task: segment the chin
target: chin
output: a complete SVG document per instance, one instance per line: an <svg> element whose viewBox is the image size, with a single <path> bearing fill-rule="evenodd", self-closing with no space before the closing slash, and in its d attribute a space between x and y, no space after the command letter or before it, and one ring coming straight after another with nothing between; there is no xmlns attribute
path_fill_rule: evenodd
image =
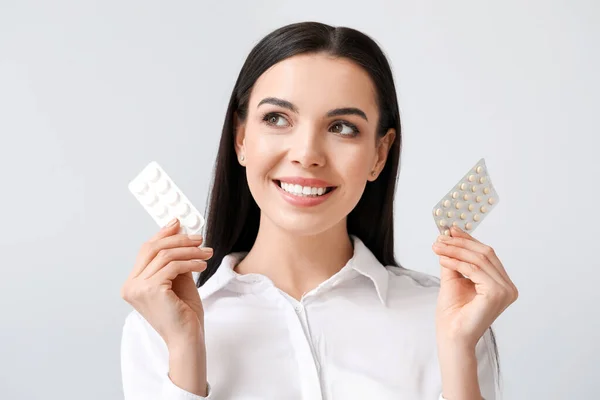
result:
<svg viewBox="0 0 600 400"><path fill-rule="evenodd" d="M346 223L342 218L341 222L336 219L331 219L331 215L323 216L325 215L282 215L282 213L276 216L278 218L271 219L272 223L278 227L281 230L291 235L302 237L305 236L315 236L335 228L341 223Z"/></svg>

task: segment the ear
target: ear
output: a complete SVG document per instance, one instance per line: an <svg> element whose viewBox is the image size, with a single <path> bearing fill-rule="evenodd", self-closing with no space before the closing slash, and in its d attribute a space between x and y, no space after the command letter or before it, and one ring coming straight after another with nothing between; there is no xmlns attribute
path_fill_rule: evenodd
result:
<svg viewBox="0 0 600 400"><path fill-rule="evenodd" d="M376 180L378 176L385 166L388 154L391 147L394 142L396 136L396 132L394 128L390 128L383 137L377 139L377 143L376 156L375 164L372 169L369 173L368 180L372 181Z"/></svg>
<svg viewBox="0 0 600 400"><path fill-rule="evenodd" d="M236 111L234 114L234 121L235 139L234 143L238 161L242 166L245 166L246 159L245 146L245 123L240 123Z"/></svg>

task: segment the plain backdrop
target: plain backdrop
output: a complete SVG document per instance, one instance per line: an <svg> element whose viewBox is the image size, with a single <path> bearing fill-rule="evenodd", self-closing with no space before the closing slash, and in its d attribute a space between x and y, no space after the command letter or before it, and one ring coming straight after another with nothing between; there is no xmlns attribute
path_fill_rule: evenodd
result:
<svg viewBox="0 0 600 400"><path fill-rule="evenodd" d="M122 323L131 308L118 295L140 245L159 228L127 190L127 184L150 160L157 160L199 209L204 210L226 106L240 68L253 45L272 30L289 23L310 20L356 28L376 39L391 61L400 102L404 141L395 217L397 256L403 266L439 276L439 266L430 246L438 235L431 213L432 206L483 156L501 201L475 232L475 237L494 248L520 291L520 299L496 321L506 399L597 399L600 394L599 256L600 182L598 111L600 107L600 4L595 1L335 1L219 1L0 1L0 399L101 400L122 398L119 351Z"/></svg>

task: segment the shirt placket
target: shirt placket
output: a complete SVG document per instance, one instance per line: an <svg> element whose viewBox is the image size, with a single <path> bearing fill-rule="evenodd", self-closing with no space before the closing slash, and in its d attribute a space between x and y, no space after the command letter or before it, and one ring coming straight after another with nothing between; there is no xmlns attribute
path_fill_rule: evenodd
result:
<svg viewBox="0 0 600 400"><path fill-rule="evenodd" d="M313 352L305 305L284 293L280 294L285 297L286 306L285 311L286 319L290 334L290 339L296 355L296 359L298 363L299 377L301 384L303 400L323 400L320 377L319 373L320 367L318 361Z"/></svg>

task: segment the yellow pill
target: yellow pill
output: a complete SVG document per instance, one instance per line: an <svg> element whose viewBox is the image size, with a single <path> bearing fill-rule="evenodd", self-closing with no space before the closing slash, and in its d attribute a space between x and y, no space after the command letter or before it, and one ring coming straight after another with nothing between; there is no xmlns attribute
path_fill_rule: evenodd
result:
<svg viewBox="0 0 600 400"><path fill-rule="evenodd" d="M452 218L454 214L454 212L452 211L448 211L447 213L447 217L450 218Z"/></svg>
<svg viewBox="0 0 600 400"><path fill-rule="evenodd" d="M464 194L463 199L464 201L468 201L470 197L468 194Z"/></svg>
<svg viewBox="0 0 600 400"><path fill-rule="evenodd" d="M475 214L473 217L474 222L475 221L479 221L480 219L480 218L479 214Z"/></svg>
<svg viewBox="0 0 600 400"><path fill-rule="evenodd" d="M466 213L461 213L460 218L461 219L463 220L466 219Z"/></svg>
<svg viewBox="0 0 600 400"><path fill-rule="evenodd" d="M480 210L482 214L483 213L487 212L487 210L486 206L481 206Z"/></svg>
<svg viewBox="0 0 600 400"><path fill-rule="evenodd" d="M474 206L473 204L469 204L468 206L468 210L471 211L473 211L474 207Z"/></svg>
<svg viewBox="0 0 600 400"><path fill-rule="evenodd" d="M485 187L483 190L484 195L485 194L489 194L490 192L490 191L489 187Z"/></svg>
<svg viewBox="0 0 600 400"><path fill-rule="evenodd" d="M491 205L493 205L495 202L495 198L491 197L488 199L488 203Z"/></svg>
<svg viewBox="0 0 600 400"><path fill-rule="evenodd" d="M476 198L476 202L478 203L482 201L482 197L481 196L477 196Z"/></svg>
<svg viewBox="0 0 600 400"><path fill-rule="evenodd" d="M477 190L477 186L473 185L471 188L471 190L472 192L476 192Z"/></svg>
<svg viewBox="0 0 600 400"><path fill-rule="evenodd" d="M470 230L472 227L472 223L468 222L465 225L465 229L468 230Z"/></svg>
<svg viewBox="0 0 600 400"><path fill-rule="evenodd" d="M481 184L485 183L486 179L485 177L480 177L479 182Z"/></svg>
<svg viewBox="0 0 600 400"><path fill-rule="evenodd" d="M438 208L438 209L435 210L434 213L435 216L440 216L442 214L442 210Z"/></svg>
<svg viewBox="0 0 600 400"><path fill-rule="evenodd" d="M456 209L460 209L462 206L463 205L459 202L457 202L456 201L455 206Z"/></svg>
<svg viewBox="0 0 600 400"><path fill-rule="evenodd" d="M453 199L457 199L459 195L459 192L454 192L452 195L452 197Z"/></svg>
<svg viewBox="0 0 600 400"><path fill-rule="evenodd" d="M468 178L469 182L473 182L475 179L475 175L470 175Z"/></svg>
<svg viewBox="0 0 600 400"><path fill-rule="evenodd" d="M443 219L439 221L439 225L442 227L446 226L447 224L446 220L443 220Z"/></svg>
<svg viewBox="0 0 600 400"><path fill-rule="evenodd" d="M447 207L445 208L449 207L451 203L450 200L445 200L443 203L443 207Z"/></svg>

